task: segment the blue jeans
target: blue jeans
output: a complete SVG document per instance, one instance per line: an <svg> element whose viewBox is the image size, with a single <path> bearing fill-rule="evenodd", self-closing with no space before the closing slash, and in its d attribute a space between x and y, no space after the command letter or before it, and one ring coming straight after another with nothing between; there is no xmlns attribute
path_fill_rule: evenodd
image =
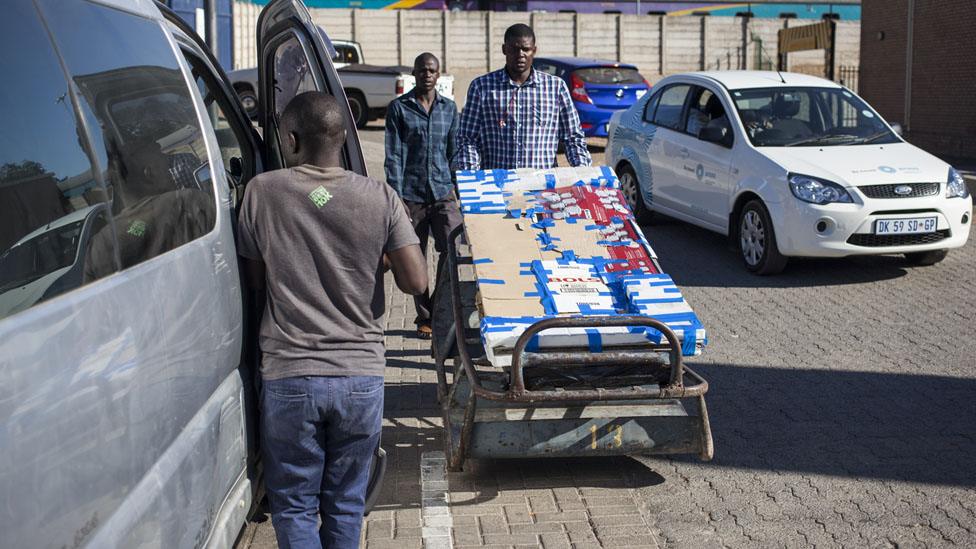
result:
<svg viewBox="0 0 976 549"><path fill-rule="evenodd" d="M351 549L358 547L363 516L365 495L372 456L379 443L382 423L384 389L383 378L378 376L327 377L310 376L264 381L262 393L261 436L266 484L275 532L280 549L303 548ZM318 527L319 514L323 523Z"/></svg>

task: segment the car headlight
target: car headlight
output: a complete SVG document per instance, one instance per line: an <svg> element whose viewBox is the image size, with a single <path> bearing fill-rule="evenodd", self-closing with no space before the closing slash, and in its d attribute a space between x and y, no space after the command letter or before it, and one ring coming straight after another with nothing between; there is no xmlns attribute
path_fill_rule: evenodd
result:
<svg viewBox="0 0 976 549"><path fill-rule="evenodd" d="M958 171L951 167L950 166L947 184L946 198L965 198L969 196L969 192L965 180Z"/></svg>
<svg viewBox="0 0 976 549"><path fill-rule="evenodd" d="M849 203L853 202L849 193L841 186L832 182L800 174L789 174L788 179L790 188L794 196L803 201L816 204L841 203Z"/></svg>

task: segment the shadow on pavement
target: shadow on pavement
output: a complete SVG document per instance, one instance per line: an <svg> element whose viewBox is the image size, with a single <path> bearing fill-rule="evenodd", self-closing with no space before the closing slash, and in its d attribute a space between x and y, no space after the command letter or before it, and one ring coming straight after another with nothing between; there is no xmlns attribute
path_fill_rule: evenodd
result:
<svg viewBox="0 0 976 549"><path fill-rule="evenodd" d="M854 478L872 478L968 487L976 486L976 469L972 465L972 456L976 454L976 380L933 375L835 371L713 364L694 366L709 382L711 388L707 396L715 445L715 459L707 465L768 471L795 471Z"/></svg>
<svg viewBox="0 0 976 549"><path fill-rule="evenodd" d="M671 276L679 286L782 288L857 284L897 278L908 274L908 269L902 256L868 256L831 259L823 258L807 258L791 259L784 272L775 276L756 276L746 271L738 251L734 249L725 236L674 219L658 216L654 223L642 227L646 237L657 254L663 271Z"/></svg>

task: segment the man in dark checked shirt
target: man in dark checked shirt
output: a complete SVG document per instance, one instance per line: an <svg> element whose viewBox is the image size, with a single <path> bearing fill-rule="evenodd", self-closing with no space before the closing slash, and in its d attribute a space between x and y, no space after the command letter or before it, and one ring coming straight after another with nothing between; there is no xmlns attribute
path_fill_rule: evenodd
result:
<svg viewBox="0 0 976 549"><path fill-rule="evenodd" d="M535 168L547 169L556 166L556 153L559 142L563 142L567 159L572 166L589 166L591 161L577 113L563 79L532 69L532 63L536 50L534 30L523 24L515 24L506 29L503 50L506 60L504 68L479 77L471 83L461 117L458 138L458 153L453 163L456 170Z"/></svg>
<svg viewBox="0 0 976 549"><path fill-rule="evenodd" d="M450 161L455 152L455 140L458 124L458 115L455 103L437 93L435 87L440 74L438 60L433 54L424 52L416 58L412 73L417 81L415 89L392 101L387 113L385 143L386 150L385 171L388 184L393 187L403 200L419 240L422 252L426 255L428 235L432 234L439 257L437 270L440 274L449 235L461 222L461 215L455 194ZM431 339L431 301L429 291L415 296L417 335L423 339Z"/></svg>

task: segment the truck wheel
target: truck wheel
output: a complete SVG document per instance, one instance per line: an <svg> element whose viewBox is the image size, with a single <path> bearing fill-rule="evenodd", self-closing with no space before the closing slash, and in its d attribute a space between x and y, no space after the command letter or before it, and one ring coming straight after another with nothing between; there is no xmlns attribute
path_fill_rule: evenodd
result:
<svg viewBox="0 0 976 549"><path fill-rule="evenodd" d="M624 163L619 166L617 171L622 193L623 193L628 205L633 212L638 224L647 224L651 222L653 218L652 212L647 207L644 202L638 179L632 167L628 164Z"/></svg>
<svg viewBox="0 0 976 549"><path fill-rule="evenodd" d="M240 102L246 114L252 119L256 119L259 111L258 100L257 95L254 90L248 87L241 87L236 90L238 94Z"/></svg>
<svg viewBox="0 0 976 549"><path fill-rule="evenodd" d="M742 209L739 216L738 231L739 249L746 267L749 271L759 275L772 275L780 273L786 266L788 259L779 252L776 242L774 231L768 211L760 200L751 200Z"/></svg>
<svg viewBox="0 0 976 549"><path fill-rule="evenodd" d="M905 254L905 258L909 264L917 266L929 266L940 262L945 259L948 253L948 249L942 249L940 250L934 250L923 252L914 252Z"/></svg>
<svg viewBox="0 0 976 549"><path fill-rule="evenodd" d="M357 91L347 91L347 97L348 103L350 107L355 124L358 129L364 128L368 122L369 114L366 101L363 95Z"/></svg>

